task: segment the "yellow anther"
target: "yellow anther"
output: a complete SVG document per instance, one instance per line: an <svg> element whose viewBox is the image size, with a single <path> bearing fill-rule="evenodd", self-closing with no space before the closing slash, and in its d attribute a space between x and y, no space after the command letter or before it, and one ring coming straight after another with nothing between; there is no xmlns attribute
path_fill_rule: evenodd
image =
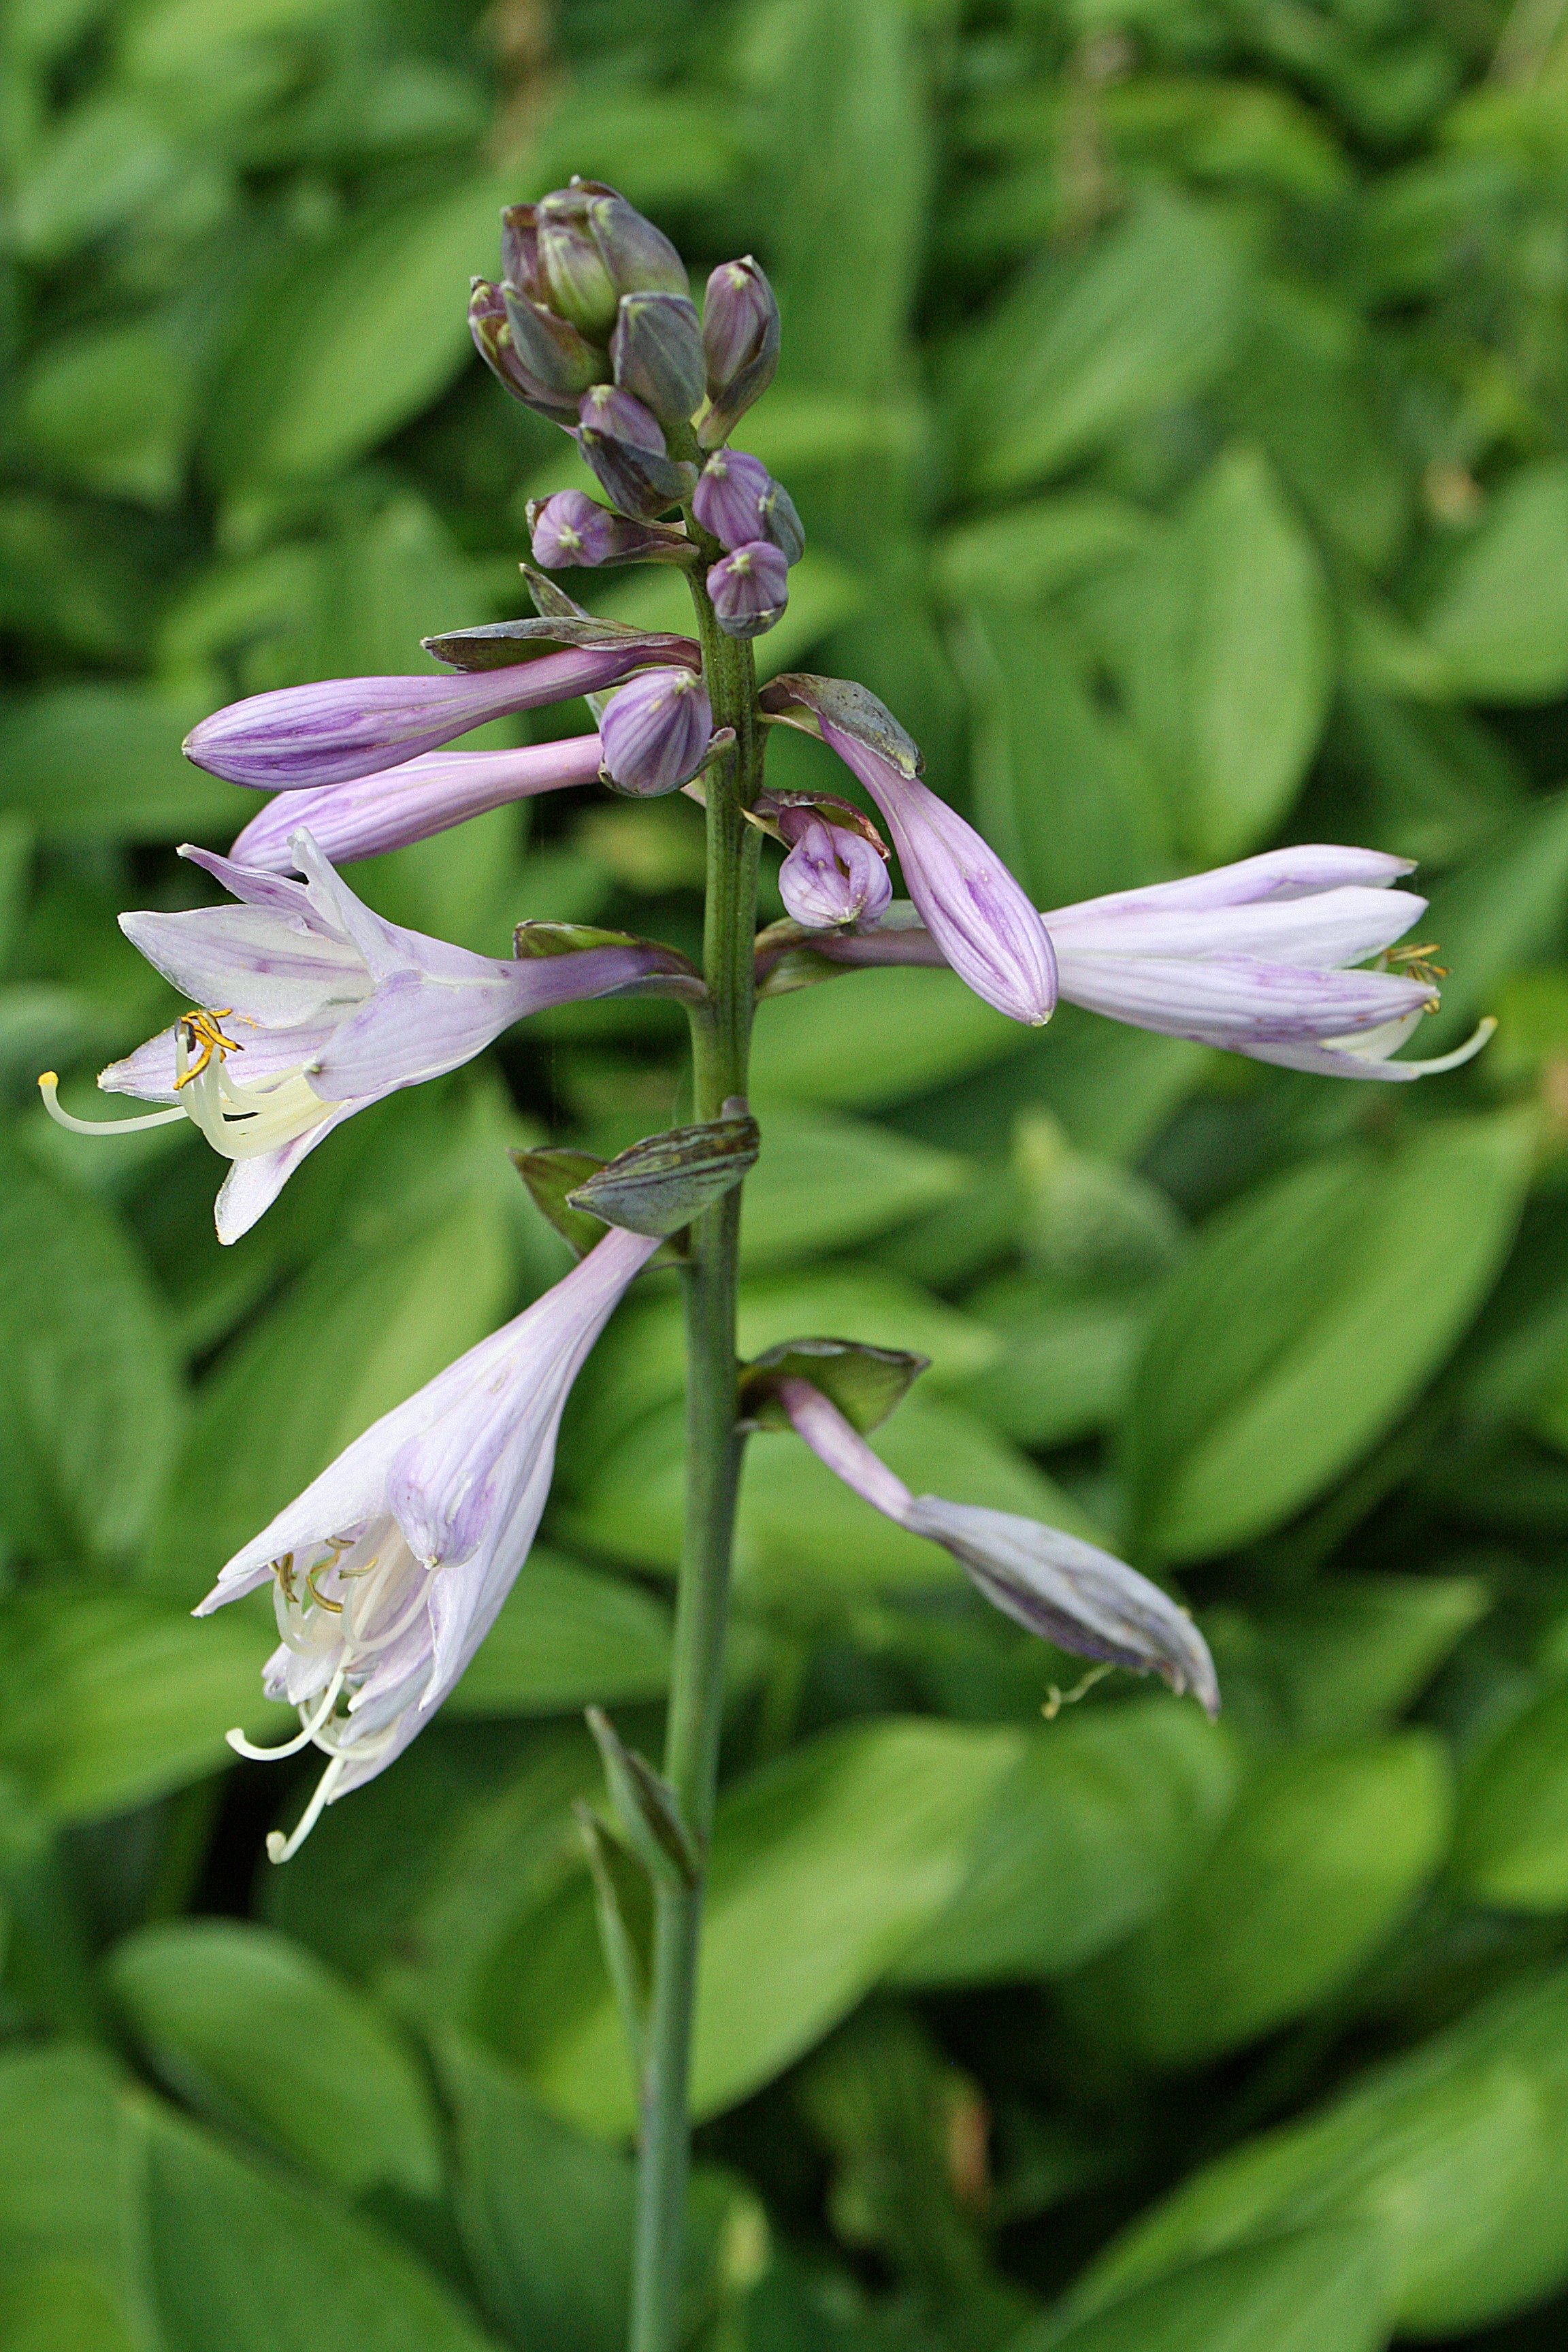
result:
<svg viewBox="0 0 1568 2352"><path fill-rule="evenodd" d="M321 1574L330 1571L336 1564L335 1556L332 1560L318 1562L307 1574L306 1584L313 1601L325 1611L334 1614L342 1614L343 1604L327 1598L321 1594L316 1580Z"/></svg>
<svg viewBox="0 0 1568 2352"><path fill-rule="evenodd" d="M233 1017L233 1007L193 1011L182 1015L178 1026L182 1032L186 1051L193 1052L200 1045L199 1057L175 1079L176 1091L199 1076L207 1066L215 1051L223 1058L240 1048L237 1042L227 1037L218 1024L224 1020Z"/></svg>
<svg viewBox="0 0 1568 2352"><path fill-rule="evenodd" d="M1387 951L1384 961L1386 967L1397 967L1409 978L1433 984L1448 976L1447 969L1431 960L1439 952L1436 942L1396 948Z"/></svg>

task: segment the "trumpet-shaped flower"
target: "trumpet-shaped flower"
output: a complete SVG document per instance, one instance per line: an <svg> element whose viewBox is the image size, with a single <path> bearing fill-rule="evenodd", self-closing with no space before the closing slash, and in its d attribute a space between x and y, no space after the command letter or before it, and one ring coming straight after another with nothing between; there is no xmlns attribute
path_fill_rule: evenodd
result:
<svg viewBox="0 0 1568 2352"><path fill-rule="evenodd" d="M401 765L495 718L607 688L655 659L669 659L679 640L628 635L609 646L572 646L500 667L445 676L388 676L337 679L261 693L220 709L194 728L183 748L193 763L237 783L274 792L339 783Z"/></svg>
<svg viewBox="0 0 1568 2352"><path fill-rule="evenodd" d="M190 1118L231 1166L216 1200L218 1239L232 1243L254 1224L302 1160L340 1122L391 1092L447 1073L471 1059L512 1023L545 1006L610 992L673 966L671 952L640 943L613 944L513 963L487 958L384 921L350 892L306 831L295 832L289 856L307 879L300 883L189 846L181 852L223 884L239 904L170 913L130 913L121 918L123 931L154 967L192 1000L194 1008L131 1055L100 1073L100 1087L174 1106L132 1120L81 1121L58 1108L52 1072L39 1082L52 1117L80 1132L115 1133Z"/></svg>
<svg viewBox="0 0 1568 2352"><path fill-rule="evenodd" d="M574 1381L613 1309L658 1240L613 1229L570 1274L512 1321L477 1345L355 1441L224 1568L197 1616L270 1583L281 1642L263 1672L266 1696L297 1708L301 1729L280 1748L257 1748L237 1729L227 1736L237 1753L268 1761L315 1746L328 1762L297 1829L267 1841L272 1861L287 1860L312 1828L323 1807L382 1772L426 1725L464 1673L528 1557L550 1488L559 1422Z"/></svg>
<svg viewBox="0 0 1568 2352"><path fill-rule="evenodd" d="M984 1597L1027 1630L1070 1652L1141 1672L1155 1671L1178 1694L1191 1690L1212 1717L1220 1708L1217 1681L1208 1648L1188 1615L1150 1580L1091 1544L1027 1518L993 1509L912 1495L826 1397L804 1378L787 1378L779 1383L777 1396L795 1431L835 1475L894 1523L942 1544L960 1562Z"/></svg>
<svg viewBox="0 0 1568 2352"><path fill-rule="evenodd" d="M1434 1059L1398 1062L1388 1059L1438 1003L1439 971L1428 948L1394 946L1426 911L1426 899L1391 886L1413 869L1410 861L1363 848L1310 845L1274 851L1182 880L1122 892L1045 912L1065 999L1119 1021L1297 1069L1353 1078L1403 1082L1453 1068L1480 1049L1495 1025L1485 1020L1463 1046ZM949 960L915 908L895 908L879 929L813 941L821 953L845 964L939 963Z"/></svg>
<svg viewBox="0 0 1568 2352"><path fill-rule="evenodd" d="M229 855L238 864L279 873L292 872L291 838L303 827L332 864L344 864L416 843L507 803L598 781L603 754L597 733L515 750L489 752L452 751L426 754L393 768L340 783L279 793L237 835Z"/></svg>

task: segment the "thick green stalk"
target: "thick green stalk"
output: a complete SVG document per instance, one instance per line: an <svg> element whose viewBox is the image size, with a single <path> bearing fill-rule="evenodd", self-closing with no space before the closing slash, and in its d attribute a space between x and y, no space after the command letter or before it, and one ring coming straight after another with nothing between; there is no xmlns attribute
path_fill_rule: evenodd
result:
<svg viewBox="0 0 1568 2352"><path fill-rule="evenodd" d="M705 1853L712 1817L721 1709L723 1648L741 1443L736 1427L736 1298L741 1192L738 1187L693 1225L686 1290L687 1456L684 1540L678 1593L665 1771L687 1823ZM693 1015L694 1114L700 1120L718 1118L727 1098L745 1096L751 1019L759 835L742 814L762 782L763 734L754 713L755 683L751 647L719 632L700 578L691 583L716 728L733 727L737 749L707 772L707 887L703 971L710 1001ZM688 2082L702 1905L701 1884L657 1889L650 2011L641 2085L637 2216L630 2352L672 2352L678 2341L689 2132Z"/></svg>

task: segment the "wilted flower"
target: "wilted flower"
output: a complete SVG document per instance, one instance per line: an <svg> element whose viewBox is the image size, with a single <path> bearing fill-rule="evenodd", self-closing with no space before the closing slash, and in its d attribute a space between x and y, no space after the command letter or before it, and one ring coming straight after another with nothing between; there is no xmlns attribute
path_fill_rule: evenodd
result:
<svg viewBox="0 0 1568 2352"><path fill-rule="evenodd" d="M631 636L609 646L571 647L500 667L444 676L387 676L338 679L268 691L227 706L204 720L187 736L183 750L195 764L235 782L276 792L336 783L401 765L491 719L608 688L648 662L648 646Z"/></svg>
<svg viewBox="0 0 1568 2352"><path fill-rule="evenodd" d="M616 693L607 704L600 725L605 772L619 791L639 796L651 796L675 790L699 771L712 734L712 713L709 695L699 676L681 668L647 670Z"/></svg>
<svg viewBox="0 0 1568 2352"><path fill-rule="evenodd" d="M326 859L338 866L408 845L506 803L562 789L597 782L602 761L600 737L591 734L498 752L441 751L342 783L279 793L264 805L231 845L229 856L238 865L285 874L293 870L292 836L306 828Z"/></svg>
<svg viewBox="0 0 1568 2352"><path fill-rule="evenodd" d="M874 923L891 900L891 887L885 859L863 835L828 823L810 811L788 810L780 816L780 829L791 847L780 868L779 887L787 911L795 921L813 930L857 922Z"/></svg>
<svg viewBox="0 0 1568 2352"><path fill-rule="evenodd" d="M1219 1688L1207 1646L1186 1613L1152 1582L1099 1548L1031 1519L985 1507L951 1503L935 1496L914 1496L826 1396L804 1378L786 1378L776 1391L794 1429L835 1475L894 1523L942 1544L959 1560L985 1598L1026 1628L1066 1650L1141 1672L1155 1671L1179 1694L1191 1690L1212 1717L1219 1709Z"/></svg>
<svg viewBox="0 0 1568 2352"><path fill-rule="evenodd" d="M628 1284L659 1244L657 1239L612 1229L573 1272L508 1325L475 1347L364 1433L225 1567L197 1616L271 1582L281 1643L263 1672L266 1696L299 1709L300 1732L278 1748L256 1748L237 1729L228 1739L241 1756L273 1761L315 1745L329 1761L293 1834L268 1836L269 1858L286 1861L312 1828L323 1807L382 1772L430 1720L470 1662L527 1559L549 1491L560 1419L575 1376Z"/></svg>
<svg viewBox="0 0 1568 2352"><path fill-rule="evenodd" d="M47 1108L59 1123L89 1134L120 1133L189 1118L232 1165L217 1197L218 1239L234 1242L256 1223L304 1158L340 1122L391 1092L442 1075L470 1060L512 1023L549 1005L605 994L673 965L670 952L632 942L517 962L492 960L384 921L349 890L304 830L294 832L289 856L307 879L298 883L187 845L181 853L223 884L239 905L121 916L120 925L135 947L196 1007L99 1077L100 1087L174 1106L136 1119L79 1120L58 1109L53 1073L39 1081Z"/></svg>
<svg viewBox="0 0 1568 2352"><path fill-rule="evenodd" d="M1048 1020L1057 998L1057 972L1050 938L1019 884L973 828L919 780L920 754L912 741L877 698L857 684L797 675L776 679L763 698L775 712L810 714L805 723L837 752L868 792L888 824L914 905L945 960L973 992L1013 1019L1037 1026Z"/></svg>
<svg viewBox="0 0 1568 2352"><path fill-rule="evenodd" d="M787 565L783 552L767 541L756 541L738 547L710 568L705 583L720 628L733 638L752 638L772 628L783 615L788 597Z"/></svg>
<svg viewBox="0 0 1568 2352"><path fill-rule="evenodd" d="M581 491L566 490L529 503L528 515L533 561L547 569L620 563L637 560L679 561L692 553L681 526L641 523L608 509Z"/></svg>
<svg viewBox="0 0 1568 2352"><path fill-rule="evenodd" d="M711 448L724 442L741 416L770 385L778 362L781 324L775 298L762 268L750 256L721 265L710 274L706 289L702 327L710 407L697 428L701 446Z"/></svg>
<svg viewBox="0 0 1568 2352"><path fill-rule="evenodd" d="M1343 1077L1403 1082L1454 1068L1481 1049L1495 1024L1484 1020L1465 1045L1431 1060L1389 1060L1439 1001L1432 949L1394 946L1425 912L1426 899L1389 886L1412 869L1411 862L1363 848L1307 845L1273 851L1207 873L1050 910L1042 917L1055 945L1064 998L1114 1019L1289 1067ZM929 931L893 921L864 938L825 940L821 952L856 964L946 961Z"/></svg>

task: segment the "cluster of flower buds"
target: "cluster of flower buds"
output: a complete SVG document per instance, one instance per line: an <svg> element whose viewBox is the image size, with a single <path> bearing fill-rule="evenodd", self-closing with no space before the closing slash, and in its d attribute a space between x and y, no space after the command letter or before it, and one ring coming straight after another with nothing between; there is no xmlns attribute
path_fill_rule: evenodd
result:
<svg viewBox="0 0 1568 2352"><path fill-rule="evenodd" d="M682 261L668 239L615 191L600 183L574 180L568 188L502 213L503 282L474 279L468 318L477 348L510 393L571 432L610 502L610 513L579 493L562 493L530 510L535 560L548 567L680 557L684 536L658 519L686 504L725 551L709 572L709 592L721 627L734 637L752 637L775 624L787 602L787 569L801 554L805 539L792 501L758 462L722 448L733 425L773 380L780 343L777 305L763 272L749 256L712 272L700 320ZM699 478L694 456L713 451Z"/></svg>

